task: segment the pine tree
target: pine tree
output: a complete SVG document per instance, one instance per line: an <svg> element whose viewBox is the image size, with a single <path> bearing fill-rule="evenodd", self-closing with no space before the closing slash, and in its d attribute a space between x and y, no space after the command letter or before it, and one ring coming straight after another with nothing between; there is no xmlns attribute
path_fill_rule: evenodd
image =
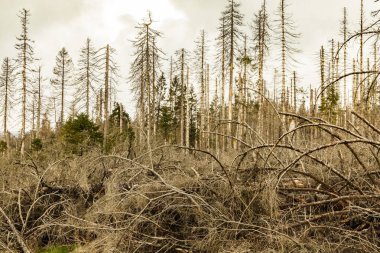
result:
<svg viewBox="0 0 380 253"><path fill-rule="evenodd" d="M93 98L95 93L98 89L97 84L99 81L99 68L97 58L97 52L93 46L91 39L87 38L85 46L81 48L78 64L77 81L76 85L77 85L76 99L79 103L81 108L84 107L86 115L90 115L91 98Z"/></svg>
<svg viewBox="0 0 380 253"><path fill-rule="evenodd" d="M53 73L55 77L51 81L52 85L58 93L60 104L60 115L58 125L60 126L64 123L65 119L65 115L64 115L67 98L68 88L73 86L73 72L74 68L72 60L69 54L65 48L62 48L59 52L56 58L56 65L54 68Z"/></svg>
<svg viewBox="0 0 380 253"><path fill-rule="evenodd" d="M3 100L2 108L3 118L3 132L4 140L7 144L7 147L9 147L8 124L9 116L14 101L15 89L14 84L16 76L14 63L8 58L4 58L1 68L0 83L0 93Z"/></svg>
<svg viewBox="0 0 380 253"><path fill-rule="evenodd" d="M134 92L138 101L138 116L140 124L140 140L141 142L144 136L142 129L147 129L147 144L150 145L152 126L152 122L156 121L151 119L154 115L152 94L155 87L154 81L157 80L157 76L159 73L158 69L160 65L160 59L163 54L162 50L157 47L157 39L161 37L161 33L151 27L152 23L151 13L149 13L147 21L139 24L136 28L138 29L137 37L133 42L133 47L135 48L134 59L132 63L129 80L132 82Z"/></svg>
<svg viewBox="0 0 380 253"><path fill-rule="evenodd" d="M196 41L196 46L195 50L194 55L195 62L194 67L196 70L196 78L200 85L200 122L199 126L201 138L200 143L200 147L204 146L206 142L204 133L205 129L206 101L206 95L205 72L207 58L206 56L208 51L208 47L206 43L206 34L204 30L202 30L199 36Z"/></svg>
<svg viewBox="0 0 380 253"><path fill-rule="evenodd" d="M27 102L27 94L31 87L30 82L31 84L30 76L33 71L32 66L34 59L33 41L29 38L29 25L30 11L25 9L20 11L18 16L21 22L22 30L21 34L16 38L17 40L15 47L18 52L17 61L16 63L21 75L22 86L21 87L21 104L22 109L21 118L22 122L21 133L21 155L24 155L25 149L26 118L27 118L26 112Z"/></svg>
<svg viewBox="0 0 380 253"><path fill-rule="evenodd" d="M281 0L277 13L278 18L276 21L277 25L278 35L276 38L281 47L281 72L282 78L281 97L281 101L282 109L285 110L287 106L286 101L286 92L287 88L286 83L286 76L287 68L294 60L293 55L299 51L294 46L295 41L300 35L295 32L296 28L293 21L291 16L287 12L287 7L285 0Z"/></svg>
<svg viewBox="0 0 380 253"><path fill-rule="evenodd" d="M260 105L264 100L264 73L265 57L269 54L270 32L269 20L266 7L266 0L264 0L260 10L259 10L258 14L255 15L255 19L251 28L253 33L253 37L255 57L257 59L255 63L257 67L258 73L258 79L257 83L258 91L260 96L259 103Z"/></svg>
<svg viewBox="0 0 380 253"><path fill-rule="evenodd" d="M36 122L36 137L39 138L40 134L41 127L41 123L42 97L42 88L43 90L42 84L43 80L42 73L42 69L41 65L38 69L37 73L38 77L37 75L36 85L34 93L36 96L35 103L37 104L37 108Z"/></svg>
<svg viewBox="0 0 380 253"><path fill-rule="evenodd" d="M222 54L225 54L225 58L228 63L229 67L229 74L228 109L228 119L229 121L227 125L227 135L232 137L232 130L233 96L234 68L235 62L234 60L238 52L239 45L239 41L241 41L242 35L241 28L243 24L243 16L239 10L240 4L233 0L228 0L228 3L223 12L220 21L222 24L220 29L219 27L219 32L223 36L219 36L219 40L222 40L224 49ZM232 140L230 146L232 146L233 142Z"/></svg>
<svg viewBox="0 0 380 253"><path fill-rule="evenodd" d="M107 45L99 50L101 53L97 55L97 61L99 65L99 70L103 71L104 75L103 84L103 88L104 94L100 94L101 100L99 105L104 113L103 136L103 150L107 151L108 147L107 145L107 141L109 126L109 116L111 100L111 92L116 89L117 80L119 76L118 73L118 66L114 58L115 53L116 55L116 50L107 44Z"/></svg>

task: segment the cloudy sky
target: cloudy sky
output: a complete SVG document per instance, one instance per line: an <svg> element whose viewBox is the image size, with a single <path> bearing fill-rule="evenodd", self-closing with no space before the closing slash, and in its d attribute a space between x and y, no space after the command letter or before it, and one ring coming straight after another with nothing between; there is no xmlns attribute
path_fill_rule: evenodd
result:
<svg viewBox="0 0 380 253"><path fill-rule="evenodd" d="M163 32L163 37L160 42L160 46L166 52L168 59L175 50L183 47L189 49L194 48L194 41L202 28L208 32L212 50L218 19L227 1L222 0L56 0L0 0L0 58L15 56L14 46L16 37L20 32L20 26L17 14L20 9L25 8L31 11L30 35L35 42L36 57L41 58L40 64L44 67L44 77L51 77L56 54L62 47L66 47L76 63L80 49L84 44L87 37L92 39L96 47L101 47L108 43L116 49L118 54L117 59L121 69L121 79L119 85L119 100L126 104L129 112L133 113L133 105L127 80L131 58L133 51L130 41L134 38L136 25L146 15L148 9L152 12L155 28ZM298 46L302 50L302 54L296 56L299 63L295 68L302 77L302 85L307 86L318 82L317 56L319 48L322 44L326 45L331 38L339 39L339 24L343 14L343 7L347 7L351 30L358 30L360 0L288 0L289 9L301 35ZM257 12L261 4L261 0L241 0L241 10L244 14L246 25L252 21L253 14ZM274 14L280 0L267 0L271 20L275 19ZM371 21L370 12L376 8L373 0L366 0L365 5L367 20ZM274 73L271 67L279 66L279 62L272 62L268 64L268 72ZM273 53L277 47L273 44Z"/></svg>

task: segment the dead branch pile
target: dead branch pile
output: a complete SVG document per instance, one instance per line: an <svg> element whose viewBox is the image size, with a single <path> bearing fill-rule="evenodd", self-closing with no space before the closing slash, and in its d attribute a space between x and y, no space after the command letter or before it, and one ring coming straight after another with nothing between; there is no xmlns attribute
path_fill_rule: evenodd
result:
<svg viewBox="0 0 380 253"><path fill-rule="evenodd" d="M31 252L46 245L59 244L77 245L77 252L341 252L380 252L380 152L379 130L361 118L360 128L345 129L319 120L286 114L299 122L297 127L287 132L275 143L257 143L246 148L234 157L230 153L219 158L208 151L189 149L183 147L163 146L150 151L132 160L120 154L104 155L94 153L79 157L69 157L54 161L31 156L28 160L16 162L3 161L1 172L0 213L0 250L7 252ZM310 135L316 140L301 141Z"/></svg>

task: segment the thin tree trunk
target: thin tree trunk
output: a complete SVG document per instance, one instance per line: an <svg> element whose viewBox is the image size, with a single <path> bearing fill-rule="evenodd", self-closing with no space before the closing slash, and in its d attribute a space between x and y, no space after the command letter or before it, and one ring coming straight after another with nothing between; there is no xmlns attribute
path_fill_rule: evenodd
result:
<svg viewBox="0 0 380 253"><path fill-rule="evenodd" d="M184 61L185 55L184 50L182 47L181 54L181 97L180 102L181 100L180 116L180 145L184 145L184 119L184 97L184 91L185 87L184 80Z"/></svg>
<svg viewBox="0 0 380 253"><path fill-rule="evenodd" d="M86 75L86 114L89 115L90 101L90 41L91 40L87 39L87 58Z"/></svg>
<svg viewBox="0 0 380 253"><path fill-rule="evenodd" d="M152 99L152 116L153 134L153 139L155 139L156 133L156 83L155 76L156 78L155 67L155 41L153 37L152 59Z"/></svg>
<svg viewBox="0 0 380 253"><path fill-rule="evenodd" d="M362 73L364 69L363 64L363 47L364 49L363 38L364 20L364 11L363 0L361 0L360 15L361 15L360 20L360 73L361 71ZM363 99L365 99L364 96L365 92L363 78L363 74L361 73L360 76L360 102L362 102ZM362 111L365 107L365 103L360 103L360 108Z"/></svg>
<svg viewBox="0 0 380 253"><path fill-rule="evenodd" d="M286 83L286 56L285 52L286 48L285 31L285 1L283 0L281 0L281 41L282 47L281 45L282 57L282 97L281 95L282 103L282 110L285 111L286 109L285 101Z"/></svg>
<svg viewBox="0 0 380 253"><path fill-rule="evenodd" d="M321 84L321 106L324 110L325 102L325 90L324 92L325 86L325 66L324 55L325 55L323 46L322 45L320 52L320 66L321 74L320 72Z"/></svg>
<svg viewBox="0 0 380 253"><path fill-rule="evenodd" d="M105 78L104 89L105 87L104 98L104 113L105 121L104 119L103 142L103 148L105 152L107 148L107 144L108 126L108 120L109 122L108 116L109 110L108 112L109 93L109 49L109 45L107 45L106 48L106 63Z"/></svg>
<svg viewBox="0 0 380 253"><path fill-rule="evenodd" d="M210 75L209 64L207 64L206 69L206 117L207 131L206 144L207 149L210 149L211 138L210 131Z"/></svg>
<svg viewBox="0 0 380 253"><path fill-rule="evenodd" d="M42 76L41 75L41 67L39 67L38 72L38 90L37 107L37 133L37 138L40 138L41 120L41 108L42 104L41 89Z"/></svg>
<svg viewBox="0 0 380 253"><path fill-rule="evenodd" d="M4 141L8 142L7 141L7 136L8 132L7 127L8 106L8 102L9 76L10 71L9 58L7 58L5 59L6 63L6 67L5 80L4 103L4 119L3 124L4 130L3 128L4 137ZM9 146L7 142L7 146L9 149Z"/></svg>
<svg viewBox="0 0 380 253"><path fill-rule="evenodd" d="M222 48L222 74L221 100L221 116L222 120L225 120L226 117L225 112L225 69L225 20L223 17L223 25L222 29L223 33L222 35L223 39ZM223 135L222 140L222 150L225 151L226 147L226 139ZM223 123L221 126L221 132L224 136L226 134L225 130L225 126Z"/></svg>
<svg viewBox="0 0 380 253"><path fill-rule="evenodd" d="M204 69L205 61L205 34L204 30L202 30L201 41L201 64L200 68L201 84L201 93L200 118L200 133L201 137L199 143L201 149L205 146L205 135L204 131L205 123L205 111L206 103L205 98L206 100L205 87Z"/></svg>
<svg viewBox="0 0 380 253"><path fill-rule="evenodd" d="M65 82L65 54L62 54L62 69L61 86L61 105L60 122L60 127L61 127L64 121L64 102Z"/></svg>
<svg viewBox="0 0 380 253"><path fill-rule="evenodd" d="M123 107L122 103L119 103L119 133L122 134L123 132Z"/></svg>
<svg viewBox="0 0 380 253"><path fill-rule="evenodd" d="M27 92L26 87L26 83L27 79L26 76L27 58L26 54L27 48L27 38L26 33L27 35L26 24L23 29L24 29L23 34L24 34L23 39L22 61L22 119L21 140L22 140L21 147L21 155L24 156L25 148L25 142L26 122L26 94ZM24 12L24 17L25 21L27 18L27 14L25 10Z"/></svg>
<svg viewBox="0 0 380 253"><path fill-rule="evenodd" d="M186 116L185 139L185 146L189 148L190 146L190 108L189 95L190 97L189 90L190 90L189 85L189 66L187 66L187 68L186 73L187 71L186 78ZM187 151L188 153L188 150Z"/></svg>
<svg viewBox="0 0 380 253"><path fill-rule="evenodd" d="M149 24L146 24L146 70L146 81L148 97L148 117L147 136L147 141L148 147L150 147L151 131L151 112L152 114L151 107L151 91L150 72L150 56L149 37Z"/></svg>
<svg viewBox="0 0 380 253"><path fill-rule="evenodd" d="M233 36L234 30L234 15L231 15L230 34L231 32L230 41L230 62L229 66L230 74L229 87L228 108L228 119L229 121L227 127L228 127L227 131L227 135L232 137L232 118L233 120L232 113L233 109L232 106L233 92L233 88L234 72L233 74L234 68L234 34ZM231 13L234 13L234 1L232 0L232 5L231 3L232 8ZM232 139L230 147L234 148L234 142Z"/></svg>
<svg viewBox="0 0 380 253"><path fill-rule="evenodd" d="M296 114L297 110L297 82L296 71L294 71L293 74L293 105L294 111Z"/></svg>

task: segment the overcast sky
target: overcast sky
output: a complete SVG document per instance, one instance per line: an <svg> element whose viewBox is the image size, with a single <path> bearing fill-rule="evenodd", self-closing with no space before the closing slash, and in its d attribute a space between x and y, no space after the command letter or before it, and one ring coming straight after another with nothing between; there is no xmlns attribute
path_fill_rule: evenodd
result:
<svg viewBox="0 0 380 253"><path fill-rule="evenodd" d="M213 44L219 17L227 1L223 0L0 0L0 58L16 56L14 48L16 37L20 32L20 25L17 16L19 10L25 8L31 10L30 29L30 36L35 42L35 52L37 57L42 59L40 63L44 68L44 76L50 78L57 52L65 46L76 63L80 49L84 44L87 37L92 39L96 47L101 47L108 43L117 49L117 59L121 69L121 79L119 85L119 100L126 104L129 112L133 113L133 105L127 80L131 58L133 52L130 41L135 37L135 25L146 16L147 10L151 10L155 22L154 27L164 33L160 45L169 58L174 51L183 47L189 49L194 48L194 41L201 29L205 29L209 34L210 43ZM288 0L289 8L301 37L298 46L303 52L295 57L301 63L295 67L302 79L303 86L316 85L318 81L317 54L322 43L326 45L331 38L339 39L339 28L343 13L343 7L347 7L351 30L358 30L360 0ZM261 0L241 0L241 10L245 16L246 25L252 21L253 14L257 12L261 4ZM271 20L275 19L274 14L280 0L267 0ZM369 13L376 8L373 0L365 0L365 8L368 22L370 19ZM268 72L273 72L272 67L280 64L276 62L269 62L268 67ZM273 45L273 52L277 46Z"/></svg>

